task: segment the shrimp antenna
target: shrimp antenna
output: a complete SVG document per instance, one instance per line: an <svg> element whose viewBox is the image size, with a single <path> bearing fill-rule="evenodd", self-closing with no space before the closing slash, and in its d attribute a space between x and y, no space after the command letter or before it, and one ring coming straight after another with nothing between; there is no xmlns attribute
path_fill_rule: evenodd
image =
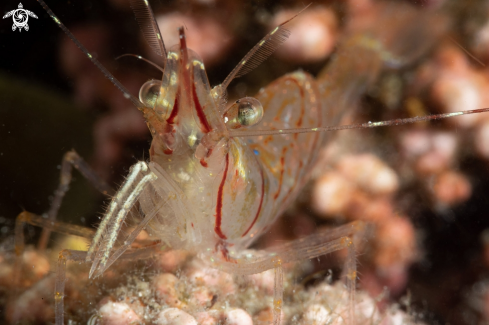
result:
<svg viewBox="0 0 489 325"><path fill-rule="evenodd" d="M44 9L54 21L76 45L88 58L118 89L123 93L124 97L128 99L140 110L144 109L144 105L137 98L130 94L128 90L90 53L76 38L58 18L47 5L43 0L37 0L41 5Z"/></svg>
<svg viewBox="0 0 489 325"><path fill-rule="evenodd" d="M462 50L470 57L479 64L483 67L485 67L485 64L479 60L476 56L472 54L458 42L453 38L449 36L449 39Z"/></svg>
<svg viewBox="0 0 489 325"><path fill-rule="evenodd" d="M141 30L147 42L154 52L163 58L164 65L166 65L167 52L162 38L161 33L153 12L147 0L130 0L130 5L135 15L136 20L137 20Z"/></svg>
<svg viewBox="0 0 489 325"><path fill-rule="evenodd" d="M462 111L451 113L437 114L410 118L396 119L377 122L371 122L359 124L346 125L309 128L277 129L279 130L259 130L239 131L229 130L230 137L244 137L253 136L276 135L319 132L344 130L351 129L364 129L388 126L394 126L415 123L423 121L435 120L448 118L465 115L487 112L489 112L489 108Z"/></svg>
<svg viewBox="0 0 489 325"><path fill-rule="evenodd" d="M134 57L147 63L151 65L157 69L164 73L164 69L158 65L151 61L141 56L136 54L132 54L128 53L129 54L124 54L119 56L114 59L117 60L124 57Z"/></svg>
<svg viewBox="0 0 489 325"><path fill-rule="evenodd" d="M311 3L298 13L278 26L264 37L245 55L241 61L222 82L221 87L223 91L227 88L229 84L233 79L238 78L248 73L254 69L267 59L275 50L287 40L290 35L290 31L284 28L283 26L295 18L310 6Z"/></svg>

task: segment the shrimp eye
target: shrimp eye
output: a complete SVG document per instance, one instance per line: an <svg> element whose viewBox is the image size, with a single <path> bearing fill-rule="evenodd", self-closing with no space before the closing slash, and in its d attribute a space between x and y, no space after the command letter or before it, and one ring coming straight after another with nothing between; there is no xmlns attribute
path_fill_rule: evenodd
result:
<svg viewBox="0 0 489 325"><path fill-rule="evenodd" d="M233 129L241 127L247 127L252 126L258 124L262 120L264 112L263 111L263 107L260 102L256 99L251 97L246 97L236 101L229 109L225 115L225 120L228 127Z"/></svg>
<svg viewBox="0 0 489 325"><path fill-rule="evenodd" d="M256 99L251 97L246 97L235 102L238 106L238 114L237 118L239 123L243 126L251 126L259 123L263 117L263 107L260 102Z"/></svg>
<svg viewBox="0 0 489 325"><path fill-rule="evenodd" d="M161 85L161 81L157 80L149 80L143 84L139 92L139 98L142 103L147 107L149 107L153 108L158 97L160 90Z"/></svg>

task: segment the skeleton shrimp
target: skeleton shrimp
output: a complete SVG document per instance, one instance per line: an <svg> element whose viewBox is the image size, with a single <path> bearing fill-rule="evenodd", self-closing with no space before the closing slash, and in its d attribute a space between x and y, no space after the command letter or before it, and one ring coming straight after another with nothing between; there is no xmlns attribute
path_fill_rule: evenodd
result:
<svg viewBox="0 0 489 325"><path fill-rule="evenodd" d="M275 273L273 300L273 324L280 325L283 300L283 264L310 259L341 249L348 250L343 272L349 296L348 323L355 324L353 300L356 284L355 239L363 232L365 225L359 222L351 223L330 231L323 231L250 257L241 253L272 225L290 202L294 200L307 180L320 148L332 138L324 131L394 125L481 112L485 109L418 118L335 127L324 127L338 124L349 111L349 107L367 88L386 64L396 65L415 58L428 44L421 44L411 53L390 38L383 45L375 37L353 34L343 43L335 60L315 79L303 71L294 72L279 79L260 91L256 98L246 97L227 107L226 90L231 81L247 73L263 62L289 35L285 22L264 37L239 63L221 84L211 89L206 74L204 64L197 54L187 47L184 29L179 29L179 43L167 50L152 11L147 1L132 0L132 5L139 23L152 49L159 55L164 66L162 80L150 80L142 86L138 98L134 97L74 37L42 0L38 0L54 21L86 55L143 114L153 138L150 150L150 162L141 161L133 165L125 181L114 196L95 234L86 228L55 222L58 209L70 183L72 167L76 168L103 193L111 193L111 188L98 179L85 162L73 151L66 154L62 163L61 180L46 220L25 212L18 216L16 227L16 254L23 251L23 225L27 223L45 228L41 240L44 244L52 230L92 238L88 251L64 250L60 252L56 273L55 302L56 324L64 324L64 306L66 274L66 263L70 261L91 263L89 278L101 277L116 260L144 258L155 253L155 247L131 248L137 237L144 230L157 240L154 244L173 249L183 249L196 254L211 267L236 275L250 275L273 269ZM139 213L137 226L117 245L123 225L136 205Z"/></svg>

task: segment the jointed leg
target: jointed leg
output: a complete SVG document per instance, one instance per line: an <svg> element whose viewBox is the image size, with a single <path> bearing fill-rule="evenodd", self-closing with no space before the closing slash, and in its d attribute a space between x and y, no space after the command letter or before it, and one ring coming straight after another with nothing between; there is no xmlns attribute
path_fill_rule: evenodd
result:
<svg viewBox="0 0 489 325"><path fill-rule="evenodd" d="M63 199L69 188L72 178L72 168L74 167L98 190L103 194L110 195L114 193L113 189L102 180L95 173L85 161L73 150L66 153L63 158L61 166L60 181L49 210L47 220L54 222L56 219ZM44 250L47 246L51 230L44 228L41 235L38 246L39 250Z"/></svg>
<svg viewBox="0 0 489 325"><path fill-rule="evenodd" d="M121 189L117 192L109 206L108 210L98 228L86 256L86 262L93 262L89 276L90 278L96 275L100 275L108 266L109 258L113 262L114 260L110 254L115 245L116 240L125 218L144 190L150 183L158 178L148 167L145 162L139 162L131 167L131 171ZM156 213L147 215L145 219L146 224L142 227L137 228L137 233L133 236L132 241L136 238L137 235ZM125 249L130 246L125 244Z"/></svg>
<svg viewBox="0 0 489 325"><path fill-rule="evenodd" d="M103 268L99 268L96 273L93 274L94 277L100 275L107 269L123 254L128 250L139 234L155 216L159 211L166 203L166 201L163 201L156 206L138 225L129 235L124 241L123 245L117 248L117 249L108 259ZM90 277L93 275L90 273Z"/></svg>
<svg viewBox="0 0 489 325"><path fill-rule="evenodd" d="M24 241L23 228L26 223L30 225L36 226L41 228L60 233L82 237L90 239L94 236L95 232L92 228L66 223L59 221L54 222L47 219L43 217L25 211L17 216L15 230L15 243L16 251L18 250L22 251L24 246Z"/></svg>
<svg viewBox="0 0 489 325"><path fill-rule="evenodd" d="M95 233L93 229L81 226L55 221L51 221L43 217L27 212L23 212L18 215L16 220L14 241L15 245L15 252L16 256L14 264L14 279L13 279L16 288L21 288L20 281L23 273L22 270L22 257L25 247L24 232L23 232L25 224L41 227L50 231L60 232L65 234L78 236L90 239ZM17 296L17 292L12 292L13 297Z"/></svg>
<svg viewBox="0 0 489 325"><path fill-rule="evenodd" d="M323 244L342 237L361 237L366 227L365 223L360 221L355 221L342 226L322 230L310 235L281 245L268 248L267 251L282 255L290 252L307 249L311 249L316 246Z"/></svg>
<svg viewBox="0 0 489 325"><path fill-rule="evenodd" d="M274 287L273 310L273 325L280 325L281 321L281 315L283 303L283 269L280 261L278 261L277 265L274 270L275 275L274 280Z"/></svg>
<svg viewBox="0 0 489 325"><path fill-rule="evenodd" d="M90 235L93 239L89 249L85 256L85 260L93 263L88 277L98 276L104 271L120 256L129 248L139 234L166 203L166 200L162 201L152 209L126 239L121 247L120 247L111 255L121 228L131 208L132 208L148 185L149 185L159 177L147 166L146 162L139 162L131 168L131 171L122 187L115 195L106 213L95 234L91 233ZM66 163L69 172L62 172L62 181L60 187L57 192L59 199L54 201L60 201L67 189L68 180L71 176L71 165ZM48 218L43 224L46 231L50 232L55 223ZM78 157L75 161L78 163L82 161L75 152L70 152L66 156L71 157L68 161L73 161L73 156ZM18 235L19 241L23 243L23 235ZM22 227L19 223L18 232L22 233ZM19 244L19 248L23 250L23 244ZM158 175L163 176L160 171Z"/></svg>
<svg viewBox="0 0 489 325"><path fill-rule="evenodd" d="M95 232L93 229L81 226L65 223L58 221L52 221L43 217L24 211L18 215L16 219L15 230L14 246L16 257L16 275L20 274L20 260L25 248L24 225L27 224L40 227L49 231L53 231L71 235L83 237L88 239L92 238Z"/></svg>
<svg viewBox="0 0 489 325"><path fill-rule="evenodd" d="M75 167L96 188L105 195L112 195L114 191L102 180L97 176L83 159L73 150L66 153L63 158L61 166L60 181L49 210L46 219L27 212L23 212L16 218L15 235L15 251L16 255L15 268L16 284L21 273L21 258L25 247L23 230L25 222L26 223L42 227L43 229L39 242L38 247L41 251L45 249L47 245L51 231L57 231L89 238L93 237L93 230L83 227L56 222L57 215L62 201L69 188L72 177L72 168Z"/></svg>
<svg viewBox="0 0 489 325"><path fill-rule="evenodd" d="M61 181L49 213L49 217L45 218L24 212L18 216L15 229L16 253L20 257L24 249L24 238L23 229L25 223L43 227L47 239L50 231L58 231L70 234L94 239L88 252L65 250L60 253L57 267L55 300L56 318L56 324L63 324L63 301L66 276L66 260L94 262L90 272L90 276L96 271L98 275L119 258L126 259L142 258L155 254L155 247L149 247L136 251L126 252L138 235L158 213L167 202L163 200L149 211L145 211L146 216L124 241L123 245L110 255L122 224L127 215L147 187L159 177L152 172L144 162L140 162L134 165L126 181L114 198L96 234L92 229L55 221L59 206L68 188L71 178L72 165L81 170L85 176L89 175L89 179L96 180L95 174L90 174L88 167L75 152L68 152L64 159L61 177ZM17 257L17 270L20 271L20 259ZM104 184L100 183L95 187L103 188ZM22 272L16 272L18 276Z"/></svg>
<svg viewBox="0 0 489 325"><path fill-rule="evenodd" d="M54 297L55 303L55 325L64 325L64 296L66 280L66 261L76 261L80 262L84 261L86 255L86 251L66 250L62 250L59 254L56 270L55 289Z"/></svg>
<svg viewBox="0 0 489 325"><path fill-rule="evenodd" d="M354 325L355 323L354 307L355 299L356 281L357 275L356 254L355 247L353 241L346 242L347 253L347 257L343 271L343 277L345 278L348 295L349 299L348 304L348 310L349 324ZM350 240L347 236L344 240Z"/></svg>
<svg viewBox="0 0 489 325"><path fill-rule="evenodd" d="M56 221L51 221L43 217L24 211L18 215L16 219L14 244L16 257L16 274L20 274L20 260L25 248L24 229L24 225L28 224L52 231L63 233L65 234L78 236L90 239L95 233L93 229L81 226Z"/></svg>
<svg viewBox="0 0 489 325"><path fill-rule="evenodd" d="M98 228L86 257L86 262L92 262L92 266L89 274L90 278L100 275L129 248L139 234L159 212L161 208L168 204L171 210L176 205L184 209L182 201L185 195L181 189L161 167L153 163L148 165L144 162L139 162L131 168L131 171L122 187L114 197L107 212ZM112 252L122 224L130 210L138 199L141 207L144 207L145 217L124 241L122 245L113 252ZM173 201L173 206L168 202ZM168 215L167 220L172 219Z"/></svg>
<svg viewBox="0 0 489 325"><path fill-rule="evenodd" d="M20 269L21 265L21 258L24 248L24 236L23 232L24 224L28 224L41 227L51 231L88 238L93 238L95 231L91 228L60 222L58 221L54 222L40 216L27 212L23 212L17 217L15 229L15 250L20 258L17 257L14 274L16 283L19 283L20 277L22 273ZM84 262L86 259L87 251L65 250L60 252L56 269L55 290L54 301L55 299L56 325L62 325L64 321L64 294L66 278L66 262L71 261ZM138 249L135 249L125 252L134 241L137 235L151 219L157 213L157 208L150 214L148 214L141 224L132 232L125 242L124 250L116 256L122 260L133 260L149 258L165 251L155 248L162 246L158 244ZM118 258L114 258L111 262L112 263Z"/></svg>
<svg viewBox="0 0 489 325"><path fill-rule="evenodd" d="M64 325L64 299L66 280L66 264L68 261L85 262L87 254L87 251L67 250L62 250L59 255L56 271L55 288L54 301L55 299L55 325ZM138 260L152 257L153 256L165 252L165 250L155 249L160 246L153 245L153 246L136 249L125 253L120 256L119 260Z"/></svg>
<svg viewBox="0 0 489 325"><path fill-rule="evenodd" d="M345 278L347 288L349 297L348 304L349 324L355 324L353 307L356 283L356 258L353 237L359 236L365 228L365 224L361 222L355 222L330 230L325 230L298 240L296 240L276 248L267 249L268 254L253 261L247 262L238 260L238 263L229 262L221 260L213 264L213 267L232 274L241 275L249 275L263 272L270 269L275 269L276 274L274 295L274 325L279 323L283 292L282 284L277 283L284 281L279 277L284 277L281 268L284 263L295 262L315 258L342 249L347 249L348 254L343 273Z"/></svg>

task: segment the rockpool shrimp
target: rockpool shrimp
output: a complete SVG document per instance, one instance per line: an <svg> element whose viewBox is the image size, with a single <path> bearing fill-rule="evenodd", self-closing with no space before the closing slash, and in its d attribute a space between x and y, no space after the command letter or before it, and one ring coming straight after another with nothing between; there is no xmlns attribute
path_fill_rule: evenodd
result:
<svg viewBox="0 0 489 325"><path fill-rule="evenodd" d="M16 229L17 254L23 250L23 224L29 223L45 228L41 241L45 243L50 231L59 231L94 238L87 252L67 250L60 252L57 270L55 296L56 324L63 324L66 261L83 261L91 263L90 278L100 276L118 259L141 258L154 253L154 246L138 249L130 247L143 229L157 240L157 245L194 252L214 268L238 275L248 275L275 269L275 286L273 306L273 324L280 324L283 288L282 264L316 257L340 249L348 249L344 273L349 293L349 322L354 324L353 309L356 275L354 236L361 234L364 224L352 223L327 232L321 232L250 257L240 253L269 228L296 196L308 178L310 169L314 165L319 148L329 141L331 136L321 131L342 129L343 127L323 127L338 124L350 110L351 105L375 79L385 64L398 64L416 57L428 44L420 44L413 50L406 50L397 38L404 33L416 35L417 30L383 32L375 29L370 36L351 34L343 43L335 59L316 80L305 72L299 71L286 75L260 91L256 98L246 97L226 107L226 88L233 79L243 75L262 63L289 35L284 23L268 34L247 54L221 84L211 90L202 60L188 48L183 28L179 29L179 44L167 50L151 9L146 1L132 1L136 16L151 47L160 57L164 66L162 81L149 81L142 86L138 99L131 95L72 35L42 0L38 0L53 19L97 66L143 114L153 137L150 152L150 163L140 161L133 166L125 182L114 196L96 232L83 228L55 222L57 211L70 182L73 165L102 192L110 193L111 189L97 177L75 152L66 153L62 166L61 181L46 220L24 212L18 217ZM120 231L134 206L138 208L136 227L126 236ZM371 127L412 122L415 118L345 127ZM439 118L477 112L472 111L433 116ZM382 33L396 35L391 38L381 38Z"/></svg>

